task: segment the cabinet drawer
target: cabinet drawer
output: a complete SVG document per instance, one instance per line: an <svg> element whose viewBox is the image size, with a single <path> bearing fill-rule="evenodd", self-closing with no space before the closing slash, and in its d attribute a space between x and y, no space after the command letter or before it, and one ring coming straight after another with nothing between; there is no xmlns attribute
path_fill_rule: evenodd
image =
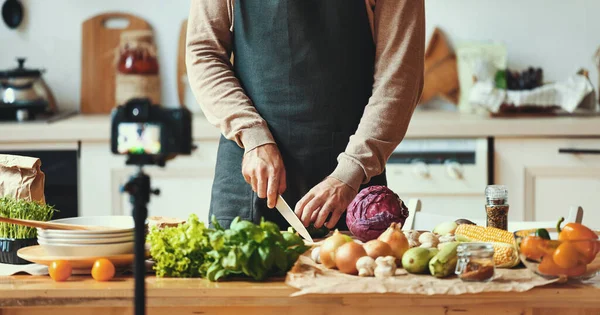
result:
<svg viewBox="0 0 600 315"><path fill-rule="evenodd" d="M558 139L497 139L495 147L495 162L496 183L508 185L509 192L509 201L513 218L538 221L555 220L562 216L567 216L570 206L582 206L584 210L584 222L593 225L600 221L600 153L600 139L579 139L562 138Z"/></svg>

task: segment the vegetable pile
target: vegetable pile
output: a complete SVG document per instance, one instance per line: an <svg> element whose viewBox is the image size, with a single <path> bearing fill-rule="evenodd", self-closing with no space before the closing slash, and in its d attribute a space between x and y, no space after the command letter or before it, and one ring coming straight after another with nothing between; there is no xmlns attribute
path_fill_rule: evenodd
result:
<svg viewBox="0 0 600 315"><path fill-rule="evenodd" d="M248 277L260 281L272 276L284 276L291 268L300 256L310 248L305 245L301 237L291 229L282 233L275 223L262 220L258 225L248 221L242 220L238 217L233 220L229 229L224 229L213 216L212 221L214 228L209 228L199 221L196 215L192 214L186 222L176 227L168 227L161 229L154 227L150 229L147 240L150 244L150 253L155 262L154 269L158 277L200 277L215 281L231 276Z"/></svg>
<svg viewBox="0 0 600 315"><path fill-rule="evenodd" d="M42 221L47 221L51 219L55 210L53 206L34 201L30 201L22 199L17 199L7 196L0 198L0 216L15 219L22 219ZM11 224L5 223L0 223L0 238L19 239L28 239L37 237L37 230L34 228Z"/></svg>

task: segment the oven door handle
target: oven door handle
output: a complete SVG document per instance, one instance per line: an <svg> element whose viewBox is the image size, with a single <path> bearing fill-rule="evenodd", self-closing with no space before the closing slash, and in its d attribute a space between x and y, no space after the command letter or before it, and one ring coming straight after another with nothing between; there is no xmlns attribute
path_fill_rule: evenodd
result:
<svg viewBox="0 0 600 315"><path fill-rule="evenodd" d="M569 154L583 154L600 155L600 150L598 149L581 149L563 148L559 148L558 152L560 153Z"/></svg>

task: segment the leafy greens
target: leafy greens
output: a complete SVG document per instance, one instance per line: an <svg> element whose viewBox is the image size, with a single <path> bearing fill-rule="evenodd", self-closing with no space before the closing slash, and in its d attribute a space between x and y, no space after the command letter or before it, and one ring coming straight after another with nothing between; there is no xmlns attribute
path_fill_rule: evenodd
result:
<svg viewBox="0 0 600 315"><path fill-rule="evenodd" d="M55 211L59 211L52 206L41 202L22 199L17 199L9 196L0 197L0 216L8 218L33 220L40 221L48 221L52 218ZM37 229L20 225L5 223L0 223L0 238L17 239L31 239L37 237Z"/></svg>
<svg viewBox="0 0 600 315"><path fill-rule="evenodd" d="M289 271L299 257L309 249L301 238L291 228L287 231L281 232L279 228L275 223L263 220L258 225L251 222L235 218L230 225L229 229L225 229L212 217L213 228L206 227L193 213L186 222L176 227L168 227L161 230L153 226L148 235L148 240L150 244L150 253L155 262L154 269L158 277L201 277L214 281L230 276L249 277L260 282L271 276L283 276Z"/></svg>

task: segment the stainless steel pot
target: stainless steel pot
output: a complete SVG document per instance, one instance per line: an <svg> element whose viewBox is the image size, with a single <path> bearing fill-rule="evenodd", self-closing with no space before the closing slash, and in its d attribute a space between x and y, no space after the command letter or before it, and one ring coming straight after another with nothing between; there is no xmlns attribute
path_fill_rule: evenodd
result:
<svg viewBox="0 0 600 315"><path fill-rule="evenodd" d="M10 70L0 71L0 111L5 112L10 111L19 112L27 111L27 116L33 116L40 113L51 114L57 112L56 103L53 95L48 86L42 78L43 70L33 69L27 69L24 65L26 60L23 58L18 58L18 67Z"/></svg>

